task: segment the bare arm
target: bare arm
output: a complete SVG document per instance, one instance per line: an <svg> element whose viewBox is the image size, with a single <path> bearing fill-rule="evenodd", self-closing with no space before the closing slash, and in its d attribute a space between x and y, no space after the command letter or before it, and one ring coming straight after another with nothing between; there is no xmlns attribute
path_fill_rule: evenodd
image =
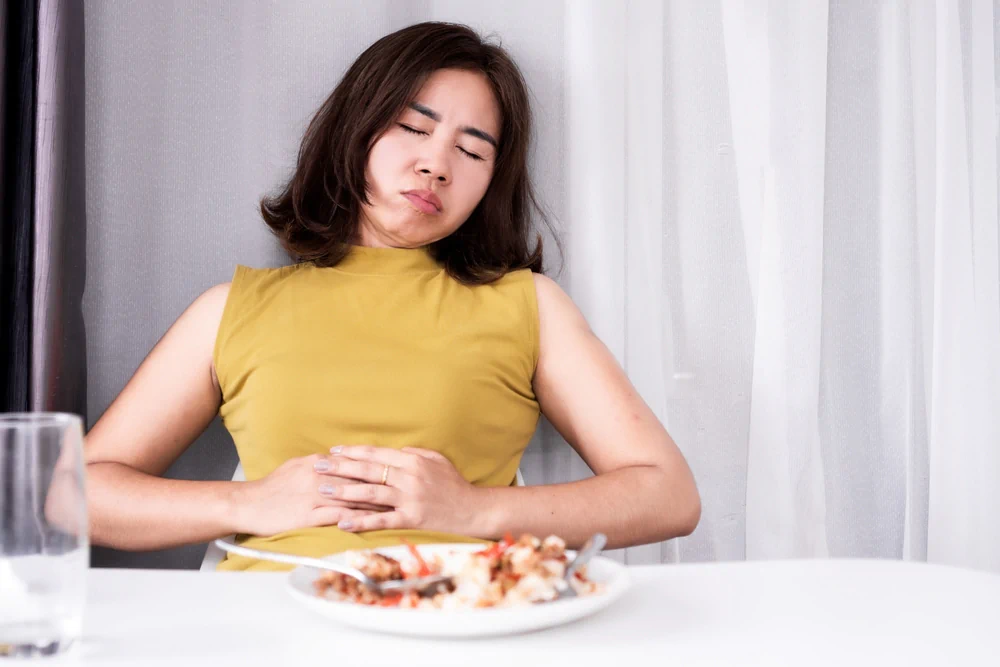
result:
<svg viewBox="0 0 1000 667"><path fill-rule="evenodd" d="M669 434L634 389L613 356L590 329L578 308L554 281L536 274L540 329L540 356L533 385L543 413L597 475L593 478L571 483L521 488L495 488L485 490L489 498L480 534L497 537L508 531L561 535L569 544L580 545L593 531L605 532L613 549L691 534L700 519L701 504L695 482L686 461Z"/></svg>
<svg viewBox="0 0 1000 667"><path fill-rule="evenodd" d="M221 399L211 357L229 287L228 283L211 288L194 301L151 351L126 386L85 438L91 536L94 543L129 550L155 549L206 541L235 531L233 492L240 485L229 482L201 482L164 479L160 476L206 428L218 411Z"/></svg>

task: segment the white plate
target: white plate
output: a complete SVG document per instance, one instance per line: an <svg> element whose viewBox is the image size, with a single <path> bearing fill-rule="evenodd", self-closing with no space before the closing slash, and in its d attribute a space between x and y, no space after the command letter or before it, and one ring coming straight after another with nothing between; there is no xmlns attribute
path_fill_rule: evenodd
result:
<svg viewBox="0 0 1000 667"><path fill-rule="evenodd" d="M626 592L631 583L626 567L608 558L596 557L587 565L588 578L605 585L603 593L521 607L451 610L385 608L331 600L316 595L313 583L320 573L317 569L301 567L293 570L288 577L288 588L294 598L308 607L338 622L360 629L383 633L424 637L485 637L533 631L564 624L593 614L609 605ZM482 550L483 544L436 544L419 546L420 553L430 557L439 552ZM378 553L407 562L411 557L406 547L375 548ZM346 563L349 551L327 557L332 561ZM574 552L566 551L571 558Z"/></svg>

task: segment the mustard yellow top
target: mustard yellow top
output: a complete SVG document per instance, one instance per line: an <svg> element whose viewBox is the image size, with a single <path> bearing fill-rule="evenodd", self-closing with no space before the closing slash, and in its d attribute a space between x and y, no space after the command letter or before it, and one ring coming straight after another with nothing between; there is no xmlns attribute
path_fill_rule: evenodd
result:
<svg viewBox="0 0 1000 667"><path fill-rule="evenodd" d="M523 452L535 430L540 412L531 384L538 357L538 316L534 282L529 270L512 272L491 285L469 287L451 278L425 250L357 247L337 267L321 268L308 262L276 269L236 268L212 356L222 393L221 417L234 440L248 481L265 477L287 459L328 452L332 446L363 444L396 448L411 446L437 450L446 456L469 482L479 486L512 485ZM403 538L413 543L472 541L463 536L407 530L349 533L332 526L295 530L268 537L239 536L243 545L302 555L319 556L350 549L397 545ZM230 555L218 566L220 570L288 569L283 566Z"/></svg>

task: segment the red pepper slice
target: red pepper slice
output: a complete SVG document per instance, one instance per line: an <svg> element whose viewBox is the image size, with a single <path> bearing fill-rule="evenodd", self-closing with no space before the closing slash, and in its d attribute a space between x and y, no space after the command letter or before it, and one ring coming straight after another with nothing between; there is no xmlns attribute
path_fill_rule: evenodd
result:
<svg viewBox="0 0 1000 667"><path fill-rule="evenodd" d="M504 548L501 543L494 543L487 548L483 550L475 553L477 555L481 555L486 557L492 559L497 557L503 552Z"/></svg>
<svg viewBox="0 0 1000 667"><path fill-rule="evenodd" d="M432 574L431 570L420 554L416 547L412 544L405 540L400 541L406 546L417 562L419 566L419 570L418 573L421 578Z"/></svg>
<svg viewBox="0 0 1000 667"><path fill-rule="evenodd" d="M492 559L501 555L511 546L515 543L511 533L507 532L501 541L491 544L488 548L474 553L474 555L478 555L485 556Z"/></svg>

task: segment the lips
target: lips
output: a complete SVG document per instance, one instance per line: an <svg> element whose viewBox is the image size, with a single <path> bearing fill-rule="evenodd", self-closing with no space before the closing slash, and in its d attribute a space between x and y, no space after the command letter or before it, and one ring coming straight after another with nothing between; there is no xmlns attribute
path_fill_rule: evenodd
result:
<svg viewBox="0 0 1000 667"><path fill-rule="evenodd" d="M441 201L436 194L429 190L410 190L402 193L414 207L426 214L435 214L440 213L443 207Z"/></svg>

